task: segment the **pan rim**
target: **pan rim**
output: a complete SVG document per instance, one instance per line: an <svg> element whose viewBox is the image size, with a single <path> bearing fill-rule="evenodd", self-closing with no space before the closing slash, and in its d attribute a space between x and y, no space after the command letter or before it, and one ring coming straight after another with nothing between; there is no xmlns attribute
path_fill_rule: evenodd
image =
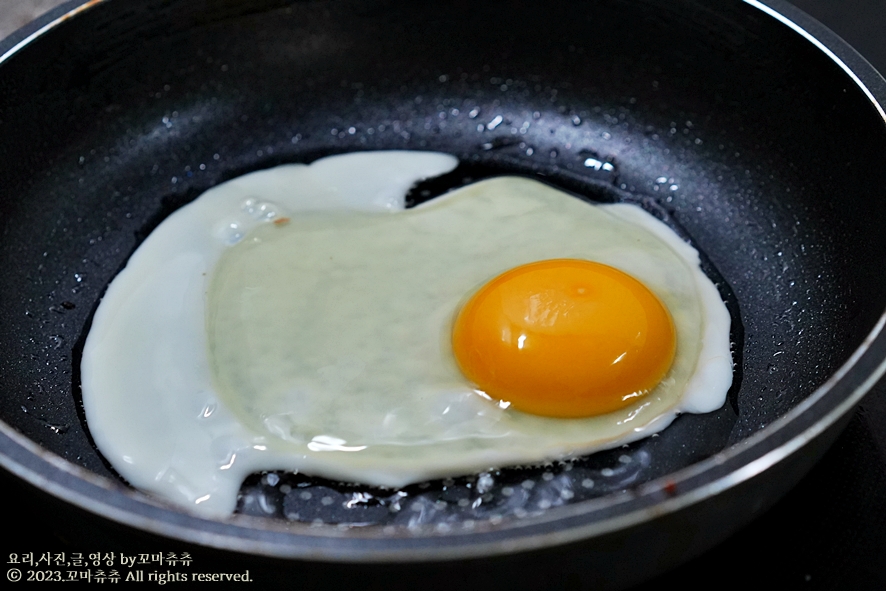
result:
<svg viewBox="0 0 886 591"><path fill-rule="evenodd" d="M277 523L238 515L227 521L212 521L186 513L69 462L25 437L8 424L0 420L0 466L27 483L99 517L155 534L211 547L279 558L366 563L440 561L501 555L566 544L633 527L682 510L750 480L783 461L847 415L886 371L886 316L885 312L863 342L833 375L796 407L749 437L711 457L630 491L551 509L540 516L505 522L482 531L441 533L422 529L418 535L398 530L394 535L380 527L344 533L337 529ZM886 81L863 57L827 28L784 0L741 0L801 35L840 67L865 94L886 124ZM35 40L80 13L109 0L73 0L54 9L0 43L0 65Z"/></svg>

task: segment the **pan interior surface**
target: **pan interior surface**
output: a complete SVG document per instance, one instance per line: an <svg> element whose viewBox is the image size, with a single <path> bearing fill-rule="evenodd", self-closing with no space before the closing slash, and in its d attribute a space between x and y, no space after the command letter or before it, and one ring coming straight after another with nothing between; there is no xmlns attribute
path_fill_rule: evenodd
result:
<svg viewBox="0 0 886 591"><path fill-rule="evenodd" d="M733 314L735 381L726 405L712 414L683 416L659 436L571 462L495 471L386 491L279 472L253 475L243 486L238 512L306 523L427 527L441 534L470 524L497 524L612 495L686 468L750 437L804 401L843 365L875 326L886 304L884 218L886 130L869 100L840 68L809 43L765 15L742 3L650 0L555 3L538 16L530 3L497 1L476 3L226 1L222 3L113 0L84 12L0 62L0 177L3 237L0 247L2 341L0 417L21 434L79 467L118 480L92 445L79 402L79 358L91 317L105 289L141 241L162 219L212 186L246 172L348 151L404 149L449 152L461 160L459 172L410 193L415 203L471 180L506 173L534 177L593 201L634 201L660 217L694 244Z"/></svg>

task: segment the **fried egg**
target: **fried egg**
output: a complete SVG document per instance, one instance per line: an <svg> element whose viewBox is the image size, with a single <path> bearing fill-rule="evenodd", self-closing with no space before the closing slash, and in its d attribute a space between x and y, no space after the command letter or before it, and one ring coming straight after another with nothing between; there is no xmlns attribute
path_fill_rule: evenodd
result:
<svg viewBox="0 0 886 591"><path fill-rule="evenodd" d="M504 176L479 182L406 210L403 196L416 181L448 172L458 164L450 155L422 152L366 152L324 158L309 165L288 165L252 173L217 186L169 217L145 240L111 284L97 311L82 354L81 375L86 422L99 450L131 485L206 516L231 514L243 478L261 470L285 470L343 481L395 488L430 479L582 455L633 441L665 428L680 412L709 412L722 406L732 379L728 313L713 283L700 271L698 252L642 208L625 204L592 205L535 180Z"/></svg>

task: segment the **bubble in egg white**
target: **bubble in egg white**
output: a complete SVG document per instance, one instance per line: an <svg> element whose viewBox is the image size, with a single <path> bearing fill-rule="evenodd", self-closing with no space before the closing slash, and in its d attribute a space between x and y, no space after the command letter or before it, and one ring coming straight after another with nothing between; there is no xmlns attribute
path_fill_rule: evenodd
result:
<svg viewBox="0 0 886 591"><path fill-rule="evenodd" d="M87 424L99 449L122 476L135 486L206 516L230 514L245 476L263 470L282 470L392 488L437 477L455 476L498 466L537 462L613 447L665 428L678 412L708 412L722 405L731 380L729 316L714 286L698 267L698 253L645 211L630 205L590 205L533 180L505 177L480 182L406 211L403 196L415 181L451 171L458 163L449 155L418 152L367 152L326 158L309 165L289 165L250 174L215 187L168 218L146 239L111 285L98 309L84 349L81 372ZM618 267L648 285L670 309L677 331L677 357L664 382L647 397L617 413L584 419L554 419L521 414L478 396L457 370L448 341L453 316L466 296L489 278L517 265L550 258L585 258Z"/></svg>

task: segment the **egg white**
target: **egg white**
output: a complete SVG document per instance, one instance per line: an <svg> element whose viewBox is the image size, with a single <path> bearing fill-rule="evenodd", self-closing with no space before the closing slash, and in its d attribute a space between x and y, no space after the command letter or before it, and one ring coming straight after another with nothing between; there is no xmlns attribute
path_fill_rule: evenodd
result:
<svg viewBox="0 0 886 591"><path fill-rule="evenodd" d="M666 427L679 412L708 412L722 405L732 380L728 314L713 284L699 269L697 252L644 210L630 205L592 206L535 181L507 176L477 183L407 211L402 198L416 180L449 172L458 163L450 155L416 152L368 152L326 158L309 165L288 165L247 175L218 186L165 220L142 244L112 284L97 311L84 350L81 371L86 421L99 449L124 478L137 487L208 516L231 513L241 481L255 471L281 469L347 481L392 487L499 466L530 463L585 453L639 439ZM679 346L673 367L655 392L622 411L586 419L552 419L515 412L478 395L459 373L449 346L449 329L458 305L481 284L513 266L550 258L584 258L612 265L640 279L664 301L674 318Z"/></svg>

